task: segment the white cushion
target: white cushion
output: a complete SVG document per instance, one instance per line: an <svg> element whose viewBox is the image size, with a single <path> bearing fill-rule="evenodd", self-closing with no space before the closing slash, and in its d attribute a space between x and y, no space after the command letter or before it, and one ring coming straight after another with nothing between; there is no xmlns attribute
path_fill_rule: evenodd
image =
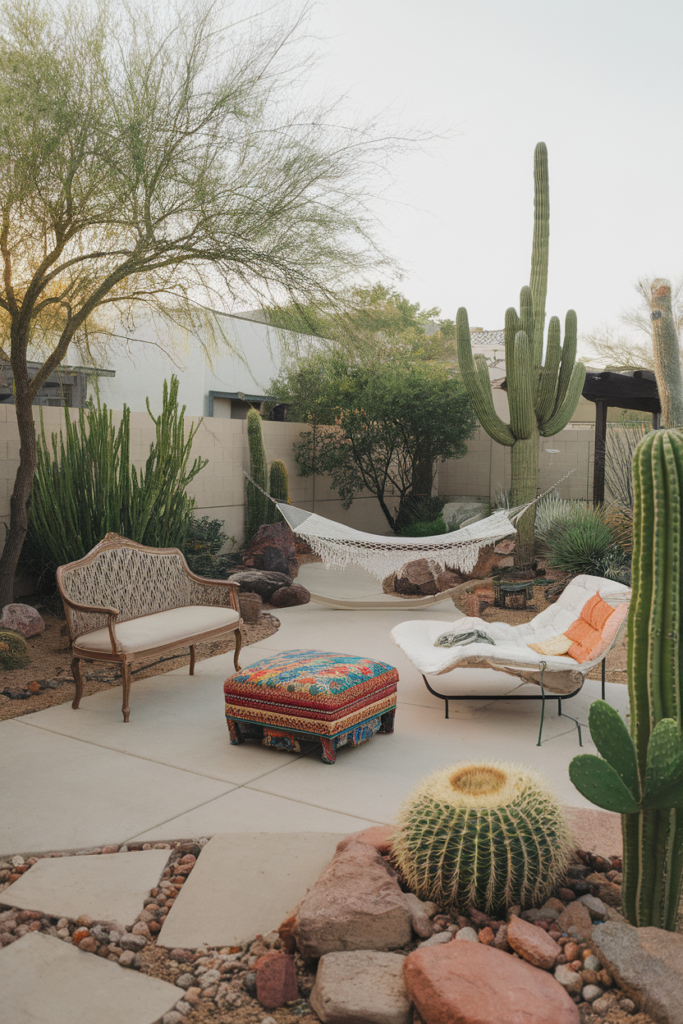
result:
<svg viewBox="0 0 683 1024"><path fill-rule="evenodd" d="M167 610L115 624L115 632L118 643L118 653L128 653L151 649L175 642L180 646L197 634L237 624L240 614L231 608L210 606L187 606ZM82 635L75 642L79 648L95 652L112 653L109 630L105 627Z"/></svg>

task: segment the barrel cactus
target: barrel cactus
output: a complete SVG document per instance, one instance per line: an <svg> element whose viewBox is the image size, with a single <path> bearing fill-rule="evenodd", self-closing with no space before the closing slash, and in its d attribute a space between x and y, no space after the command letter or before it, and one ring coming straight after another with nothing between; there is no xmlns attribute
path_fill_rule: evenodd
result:
<svg viewBox="0 0 683 1024"><path fill-rule="evenodd" d="M30 661L28 653L26 641L21 635L9 630L0 630L0 668L7 670L17 669L27 667Z"/></svg>
<svg viewBox="0 0 683 1024"><path fill-rule="evenodd" d="M408 887L422 899L432 901L445 910L475 908L488 913L502 913L512 905L530 906L545 900L564 877L571 849L570 835L561 803L539 774L524 766L494 762L466 762L441 770L424 781L402 806L392 844L392 856Z"/></svg>
<svg viewBox="0 0 683 1024"><path fill-rule="evenodd" d="M589 720L592 737L602 758L592 755L576 756L570 766L570 778L580 792L598 806L621 813L624 844L622 900L624 914L632 924L674 930L683 886L683 660L680 644L683 627L683 430L658 430L647 435L639 444L634 457L633 593L629 614L628 651L628 675L631 716L631 734L616 711L600 700L591 706Z"/></svg>

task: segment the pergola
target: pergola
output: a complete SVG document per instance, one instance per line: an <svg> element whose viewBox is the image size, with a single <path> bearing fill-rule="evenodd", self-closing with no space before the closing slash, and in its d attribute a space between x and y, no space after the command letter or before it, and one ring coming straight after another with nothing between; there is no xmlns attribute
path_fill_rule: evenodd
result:
<svg viewBox="0 0 683 1024"><path fill-rule="evenodd" d="M594 457L593 503L597 505L604 501L605 487L605 462L607 423L607 411L611 407L648 412L652 415L653 430L660 427L661 406L654 372L647 370L636 370L631 373L608 371L588 371L582 394L584 398L596 404L595 446Z"/></svg>

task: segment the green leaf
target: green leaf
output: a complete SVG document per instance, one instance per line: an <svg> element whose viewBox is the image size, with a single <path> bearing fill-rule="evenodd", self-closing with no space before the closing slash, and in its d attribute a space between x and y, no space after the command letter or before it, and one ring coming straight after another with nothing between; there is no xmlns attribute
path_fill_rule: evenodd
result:
<svg viewBox="0 0 683 1024"><path fill-rule="evenodd" d="M570 779L581 794L593 803L602 808L620 813L636 813L639 809L638 803L617 772L610 764L596 756L587 754L575 757L570 764L569 769Z"/></svg>
<svg viewBox="0 0 683 1024"><path fill-rule="evenodd" d="M648 807L663 809L671 807L683 808L683 738L676 722L672 719L662 719L655 727L651 734L648 745L644 795L643 804Z"/></svg>
<svg viewBox="0 0 683 1024"><path fill-rule="evenodd" d="M625 723L618 712L602 699L592 704L589 713L589 725L592 738L600 754L615 770L628 790L635 795L639 794L640 784L635 746Z"/></svg>

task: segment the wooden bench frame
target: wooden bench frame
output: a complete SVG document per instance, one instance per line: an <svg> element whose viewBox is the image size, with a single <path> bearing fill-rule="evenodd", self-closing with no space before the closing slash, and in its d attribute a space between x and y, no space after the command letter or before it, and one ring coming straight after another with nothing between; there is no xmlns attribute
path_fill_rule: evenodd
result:
<svg viewBox="0 0 683 1024"><path fill-rule="evenodd" d="M131 662L156 654L162 654L181 647L189 646L190 654L189 674L194 675L197 643L208 641L231 631L236 632L236 644L234 658L235 671L239 670L239 656L242 645L242 621L237 594L240 584L224 580L213 580L200 577L190 570L181 551L175 548L162 549L144 546L113 533L109 534L83 558L58 568L56 574L58 588L63 602L72 648L72 672L76 689L72 707L78 710L83 691L83 681L80 663L81 659L121 664L123 693L122 710L124 723L128 723L130 714ZM153 558L175 555L192 585L193 606L200 605L229 607L238 613L238 620L232 624L198 632L177 642L154 644L147 648L127 652L122 650L116 634L116 623L142 619L159 611L188 606L188 604L174 604L170 598L167 607L139 615L128 615L120 620L120 610L103 604L77 602L67 594L69 574L87 569L104 554L125 548L132 549ZM97 629L103 628L102 617L106 618L111 644L111 652L94 651L80 645L78 641ZM92 615L97 621L90 628L78 629L79 621ZM95 592L90 600L102 600L103 596Z"/></svg>

